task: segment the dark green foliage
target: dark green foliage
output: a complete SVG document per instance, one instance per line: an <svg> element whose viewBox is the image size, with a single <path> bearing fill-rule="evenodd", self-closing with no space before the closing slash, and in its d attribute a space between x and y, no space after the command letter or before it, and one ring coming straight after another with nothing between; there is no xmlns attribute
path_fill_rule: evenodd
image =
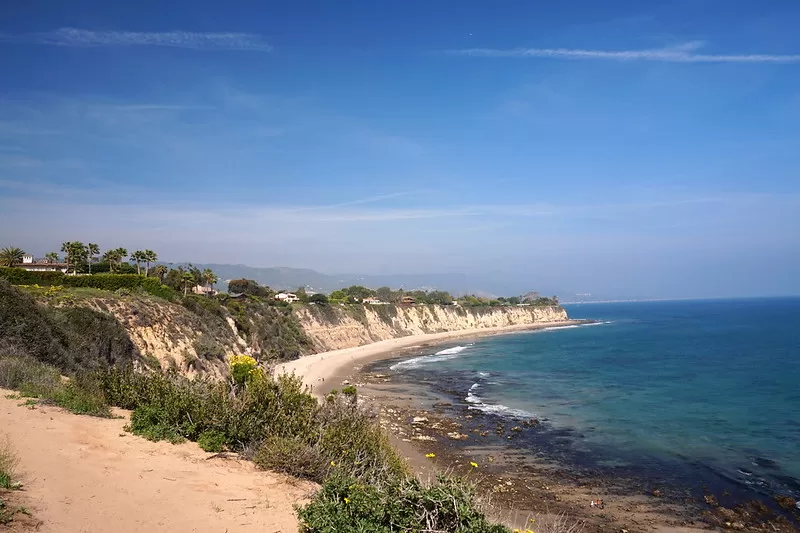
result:
<svg viewBox="0 0 800 533"><path fill-rule="evenodd" d="M67 335L58 325L49 310L37 304L33 297L17 289L4 280L0 279L0 353L26 354L38 360L63 368L72 367L67 350Z"/></svg>
<svg viewBox="0 0 800 533"><path fill-rule="evenodd" d="M281 360L291 360L297 358L313 349L313 344L292 312L291 307L284 307L267 304L256 299L249 298L241 300L230 300L226 304L241 335L251 343L262 355L262 359ZM323 306L312 306L319 309Z"/></svg>
<svg viewBox="0 0 800 533"><path fill-rule="evenodd" d="M223 432L216 430L207 430L199 435L197 442L200 448L207 452L222 452L225 448L227 438Z"/></svg>
<svg viewBox="0 0 800 533"><path fill-rule="evenodd" d="M253 280L243 279L238 279L234 280L231 280L228 285L228 292L232 294L243 294L260 297L266 299L272 299L276 293L268 287L262 286Z"/></svg>
<svg viewBox="0 0 800 533"><path fill-rule="evenodd" d="M137 357L138 353L123 327L111 316L86 308L48 308L38 304L31 296L0 279L0 351L21 355L28 355L42 362L50 364L66 373L108 365L129 363Z"/></svg>
<svg viewBox="0 0 800 533"><path fill-rule="evenodd" d="M361 286L352 286L341 290L346 296L350 296L359 300L363 300L365 298L371 297L375 295L375 291L371 289Z"/></svg>
<svg viewBox="0 0 800 533"><path fill-rule="evenodd" d="M427 487L415 479L400 479L380 487L362 484L357 480L344 476L333 475L329 477L310 503L298 510L302 533L338 533L344 531L378 533L418 533L435 531L445 533L510 533L507 528L489 522L482 511L475 504L474 493L469 485L457 480L440 477L437 482Z"/></svg>
<svg viewBox="0 0 800 533"><path fill-rule="evenodd" d="M90 369L108 365L122 365L129 364L139 356L138 351L124 328L113 316L82 307L68 307L47 310L55 317L56 322L64 333L67 340L67 350L71 356L69 364L63 366L66 370L73 371L80 369Z"/></svg>
<svg viewBox="0 0 800 533"><path fill-rule="evenodd" d="M316 293L308 298L308 302L317 304L322 305L327 305L329 302L328 298L325 294L321 293Z"/></svg>

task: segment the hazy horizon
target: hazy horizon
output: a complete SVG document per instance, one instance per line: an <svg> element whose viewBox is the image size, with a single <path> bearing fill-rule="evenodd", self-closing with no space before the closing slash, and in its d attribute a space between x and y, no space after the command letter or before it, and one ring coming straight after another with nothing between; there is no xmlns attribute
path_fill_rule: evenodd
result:
<svg viewBox="0 0 800 533"><path fill-rule="evenodd" d="M477 284L641 298L736 297L800 295L800 48L794 35L800 22L800 5L786 0L766 5L676 1L652 5L616 0L600 5L589 0L502 6L480 1L433 3L414 0L391 6L356 0L343 8L320 0L285 5L197 2L128 5L84 0L67 3L37 1L0 6L0 56L6 75L0 81L0 246L19 246L40 256L71 240L158 251L163 261L305 267L319 272L382 275L457 273Z"/></svg>

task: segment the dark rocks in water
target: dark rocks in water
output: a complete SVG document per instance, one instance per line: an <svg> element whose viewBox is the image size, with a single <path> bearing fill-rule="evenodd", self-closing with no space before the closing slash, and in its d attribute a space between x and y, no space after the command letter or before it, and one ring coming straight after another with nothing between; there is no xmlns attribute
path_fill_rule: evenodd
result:
<svg viewBox="0 0 800 533"><path fill-rule="evenodd" d="M769 470L780 470L780 466L774 461L770 459L763 457L755 457L753 461L756 465L762 468Z"/></svg>
<svg viewBox="0 0 800 533"><path fill-rule="evenodd" d="M789 496L783 495L776 495L774 498L777 504L782 508L786 510L790 510L791 511L797 509L798 502L793 498Z"/></svg>

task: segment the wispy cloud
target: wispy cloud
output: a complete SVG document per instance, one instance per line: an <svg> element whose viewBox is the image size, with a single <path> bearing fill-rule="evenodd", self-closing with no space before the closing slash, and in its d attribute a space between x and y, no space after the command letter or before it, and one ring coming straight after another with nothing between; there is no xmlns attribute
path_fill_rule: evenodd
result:
<svg viewBox="0 0 800 533"><path fill-rule="evenodd" d="M586 49L556 48L533 48L499 49L477 48L444 51L449 55L498 58L543 58L585 60L641 61L671 62L680 63L796 63L800 62L800 54L783 55L769 54L704 54L696 52L705 44L701 42L689 42L677 46L655 49L633 50L608 50Z"/></svg>
<svg viewBox="0 0 800 533"><path fill-rule="evenodd" d="M216 32L209 33L181 31L156 32L108 31L97 31L74 28L61 28L53 31L18 34L0 34L0 41L8 42L63 46L152 46L186 48L200 50L231 50L269 52L272 48L261 35L248 33Z"/></svg>

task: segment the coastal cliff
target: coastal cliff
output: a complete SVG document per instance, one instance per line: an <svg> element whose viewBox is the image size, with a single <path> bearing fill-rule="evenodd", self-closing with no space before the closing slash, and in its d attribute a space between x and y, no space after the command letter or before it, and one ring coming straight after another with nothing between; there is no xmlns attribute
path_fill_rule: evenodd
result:
<svg viewBox="0 0 800 533"><path fill-rule="evenodd" d="M187 376L205 375L217 378L227 377L230 356L247 353L265 362L285 362L316 353L416 335L530 325L568 320L566 312L559 306L517 306L475 307L428 305L329 305L279 304L270 299L186 296L169 300L141 292L34 286L15 287L0 281L0 301L4 302L0 315L0 355L29 355L67 370L100 365L133 363L135 367L176 371Z"/></svg>
<svg viewBox="0 0 800 533"><path fill-rule="evenodd" d="M306 334L312 339L316 352L355 347L384 340L413 335L513 326L529 325L546 322L556 322L568 320L567 312L560 306L532 307L520 307L514 306L465 308L457 306L427 306L353 306L341 307L305 306L296 308L294 313Z"/></svg>

